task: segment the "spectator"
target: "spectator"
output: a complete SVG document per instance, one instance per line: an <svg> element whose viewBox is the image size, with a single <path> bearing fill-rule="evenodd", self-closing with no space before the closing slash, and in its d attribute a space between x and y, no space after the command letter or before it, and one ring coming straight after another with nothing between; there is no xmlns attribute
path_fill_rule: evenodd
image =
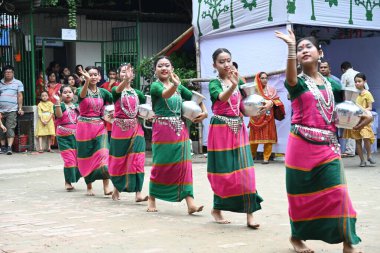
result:
<svg viewBox="0 0 380 253"><path fill-rule="evenodd" d="M41 96L42 92L46 90L46 83L45 83L43 71L39 71L39 74L36 81L36 91L35 89L36 95L36 104L38 104L41 100Z"/></svg>
<svg viewBox="0 0 380 253"><path fill-rule="evenodd" d="M0 153L5 153L8 155L12 155L12 150L11 148L13 144L15 134L14 132L17 122L17 114L21 115L25 114L22 108L23 104L23 95L24 87L21 81L14 78L14 70L13 66L8 65L3 67L2 73L4 77L0 82L0 112L2 115L4 124L7 130L6 134L1 131L0 133L1 145ZM7 142L8 146L6 146L6 142L5 138L7 138Z"/></svg>
<svg viewBox="0 0 380 253"><path fill-rule="evenodd" d="M55 129L53 116L54 114L54 104L50 101L49 100L49 96L47 91L43 91L41 94L41 101L38 105L38 118L36 135L38 138L39 148L38 152L43 154L43 137L47 136L48 142L48 152L53 152L51 148L52 138L52 136L55 136ZM57 100L56 97L55 100Z"/></svg>
<svg viewBox="0 0 380 253"><path fill-rule="evenodd" d="M319 66L319 72L325 77L326 77L330 78L334 80L341 85L340 79L337 77L331 74L331 68L328 62L323 60L322 60Z"/></svg>
<svg viewBox="0 0 380 253"><path fill-rule="evenodd" d="M65 83L66 79L67 81L68 76L72 75L71 74L71 73L68 67L64 67L61 72L60 75L60 82L61 84Z"/></svg>
<svg viewBox="0 0 380 253"><path fill-rule="evenodd" d="M355 76L359 73L358 71L354 70L350 62L346 61L341 64L341 70L343 74L342 73L341 79L342 89L347 88L345 87L355 88L355 79L354 81ZM369 91L369 87L367 83L365 85L365 89Z"/></svg>
<svg viewBox="0 0 380 253"><path fill-rule="evenodd" d="M59 96L60 92L61 84L56 82L56 76L54 72L49 72L51 73L47 73L48 77L48 79L47 90L49 99L54 105L56 102L55 94Z"/></svg>
<svg viewBox="0 0 380 253"><path fill-rule="evenodd" d="M114 86L118 86L117 77L117 71L115 69L111 68L112 69L109 69L107 74L108 78L108 81L102 84L101 88L103 88L111 92L111 91Z"/></svg>
<svg viewBox="0 0 380 253"><path fill-rule="evenodd" d="M54 73L56 78L55 82L59 83L60 82L59 78L60 68L60 64L55 61L51 61L47 69L46 70L46 74L49 73L53 72Z"/></svg>
<svg viewBox="0 0 380 253"><path fill-rule="evenodd" d="M104 73L102 67L99 66L95 68L99 69L98 70L100 74L100 79L98 83L97 82L97 87L101 87L106 81L104 77Z"/></svg>

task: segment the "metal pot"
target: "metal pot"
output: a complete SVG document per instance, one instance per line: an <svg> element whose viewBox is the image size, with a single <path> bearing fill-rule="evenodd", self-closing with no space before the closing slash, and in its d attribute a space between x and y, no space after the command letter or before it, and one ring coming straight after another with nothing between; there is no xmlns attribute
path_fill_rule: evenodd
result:
<svg viewBox="0 0 380 253"><path fill-rule="evenodd" d="M182 115L186 118L190 120L192 120L196 118L202 111L202 110L199 105L205 98L203 95L195 91L192 91L193 94L191 100L189 101L184 101L182 104Z"/></svg>
<svg viewBox="0 0 380 253"><path fill-rule="evenodd" d="M151 96L149 95L145 95L146 97L146 102L147 103L138 105L138 116L146 120L152 119L155 115L155 114L152 108Z"/></svg>
<svg viewBox="0 0 380 253"><path fill-rule="evenodd" d="M344 89L345 97L346 101L343 102L338 104L335 108L335 125L340 128L351 129L359 123L360 119L364 112L363 111L355 102L357 97L358 97L360 91L353 87L352 87Z"/></svg>
<svg viewBox="0 0 380 253"><path fill-rule="evenodd" d="M246 96L242 101L242 113L246 116L257 116L259 115L260 107L265 103L265 99L261 96L256 94L257 90L257 84L255 83L248 83L240 86Z"/></svg>

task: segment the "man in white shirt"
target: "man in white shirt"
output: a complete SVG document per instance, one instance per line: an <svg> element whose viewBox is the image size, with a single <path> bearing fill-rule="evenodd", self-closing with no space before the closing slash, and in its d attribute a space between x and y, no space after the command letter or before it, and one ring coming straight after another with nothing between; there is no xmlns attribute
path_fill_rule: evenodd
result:
<svg viewBox="0 0 380 253"><path fill-rule="evenodd" d="M341 64L341 69L343 73L341 77L342 90L343 89L346 87L355 87L355 83L354 79L356 75L356 74L360 73L358 71L354 70L350 62L346 61ZM369 90L367 83L365 83L365 89Z"/></svg>

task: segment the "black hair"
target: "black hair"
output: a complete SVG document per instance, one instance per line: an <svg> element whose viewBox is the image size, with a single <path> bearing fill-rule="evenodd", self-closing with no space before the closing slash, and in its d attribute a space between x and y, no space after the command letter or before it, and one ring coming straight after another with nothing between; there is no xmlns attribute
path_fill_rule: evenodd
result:
<svg viewBox="0 0 380 253"><path fill-rule="evenodd" d="M83 68L84 70L83 65L79 64L80 65L76 65L75 68L75 72L77 73L79 69L79 67L81 67L83 71Z"/></svg>
<svg viewBox="0 0 380 253"><path fill-rule="evenodd" d="M107 75L111 72L117 73L117 70L115 68L111 68L107 71Z"/></svg>
<svg viewBox="0 0 380 253"><path fill-rule="evenodd" d="M319 43L318 39L317 39L313 36L307 36L309 37L304 37L300 39L296 42L296 46L298 46L302 41L307 40L311 42L318 50L321 50L321 47Z"/></svg>
<svg viewBox="0 0 380 253"><path fill-rule="evenodd" d="M322 59L320 63L326 63L330 66L329 62L325 60Z"/></svg>
<svg viewBox="0 0 380 253"><path fill-rule="evenodd" d="M232 62L232 64L237 70L238 68L238 64L236 62Z"/></svg>
<svg viewBox="0 0 380 253"><path fill-rule="evenodd" d="M360 78L364 80L362 81L366 81L366 77L364 73L357 73L354 78L355 81L356 78Z"/></svg>
<svg viewBox="0 0 380 253"><path fill-rule="evenodd" d="M154 65L153 63L154 70L156 67L158 62L163 59L167 59L170 63L172 66L172 62L168 56L162 55L160 56L158 56L154 61Z"/></svg>
<svg viewBox="0 0 380 253"><path fill-rule="evenodd" d="M66 77L65 76L64 83L65 85L69 85L68 81L70 76L71 77L74 79L74 84L75 82L74 87L78 87L78 85L75 81L75 76L72 74L71 74L69 75Z"/></svg>
<svg viewBox="0 0 380 253"><path fill-rule="evenodd" d="M14 73L14 67L11 65L7 65L2 68L2 73L4 74L6 70L12 70Z"/></svg>
<svg viewBox="0 0 380 253"><path fill-rule="evenodd" d="M46 74L49 79L50 75L54 74L56 79L57 77L57 76L55 72L51 71L47 71L47 73Z"/></svg>
<svg viewBox="0 0 380 253"><path fill-rule="evenodd" d="M48 95L49 98L49 94L48 91L44 89L44 90L41 91L40 96L41 98L42 96L42 94L45 93Z"/></svg>
<svg viewBox="0 0 380 253"><path fill-rule="evenodd" d="M263 74L267 75L268 78L268 74L265 72L259 72L259 76L260 78Z"/></svg>
<svg viewBox="0 0 380 253"><path fill-rule="evenodd" d="M225 52L229 54L231 57L231 54L229 50L225 48L218 48L217 51L216 49L212 55L213 62L215 63L217 58L221 53Z"/></svg>
<svg viewBox="0 0 380 253"><path fill-rule="evenodd" d="M346 61L344 61L341 65L341 69L348 70L346 69L352 68L352 66L350 62Z"/></svg>
<svg viewBox="0 0 380 253"><path fill-rule="evenodd" d="M87 71L88 73L88 71L93 69L97 71L100 76L100 72L98 68L99 67L93 66L88 66L84 69Z"/></svg>
<svg viewBox="0 0 380 253"><path fill-rule="evenodd" d="M60 89L60 94L63 94L64 89L68 87L69 88L70 88L73 93L74 91L72 87L72 86L65 84L66 85L62 85Z"/></svg>

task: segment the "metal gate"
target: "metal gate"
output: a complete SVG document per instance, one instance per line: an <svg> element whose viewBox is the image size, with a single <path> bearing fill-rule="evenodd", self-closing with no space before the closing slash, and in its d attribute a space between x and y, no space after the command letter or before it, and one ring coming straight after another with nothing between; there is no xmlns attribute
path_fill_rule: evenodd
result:
<svg viewBox="0 0 380 253"><path fill-rule="evenodd" d="M32 73L32 65L34 60L32 57L30 36L24 34L20 27L19 20L19 16L15 14L0 13L0 66L11 65L15 67L15 78L20 80L24 85L24 105L29 106L35 104L34 93L34 85L33 81L35 73Z"/></svg>
<svg viewBox="0 0 380 253"><path fill-rule="evenodd" d="M103 49L102 56L102 62L97 62L96 65L101 66L106 71L112 68L117 68L123 63L131 63L133 67L137 70L139 63L139 43L137 30L137 26L129 26L127 27L122 27L112 28L112 41L103 42L102 49ZM135 82L135 87L139 88L139 83L138 81L140 78L139 72L137 72L134 82Z"/></svg>

